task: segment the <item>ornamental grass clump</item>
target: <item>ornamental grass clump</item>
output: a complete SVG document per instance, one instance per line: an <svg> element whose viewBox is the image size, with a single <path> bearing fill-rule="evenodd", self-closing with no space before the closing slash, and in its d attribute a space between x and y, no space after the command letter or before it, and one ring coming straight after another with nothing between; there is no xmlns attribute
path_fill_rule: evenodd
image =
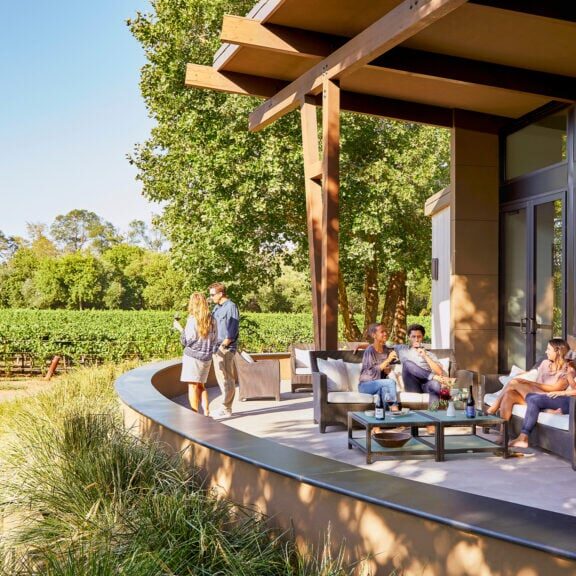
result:
<svg viewBox="0 0 576 576"><path fill-rule="evenodd" d="M321 559L299 555L289 538L274 532L263 518L253 511L219 498L202 484L200 477L178 456L168 455L157 443L140 440L124 429L112 388L118 369L82 370L49 392L33 399L11 418L16 434L10 449L5 451L4 483L2 490L3 514L10 519L11 530L1 536L2 563L0 573L18 576L31 574L90 576L119 574L129 576L165 575L303 575L342 576L346 574L341 557L332 559L328 552Z"/></svg>

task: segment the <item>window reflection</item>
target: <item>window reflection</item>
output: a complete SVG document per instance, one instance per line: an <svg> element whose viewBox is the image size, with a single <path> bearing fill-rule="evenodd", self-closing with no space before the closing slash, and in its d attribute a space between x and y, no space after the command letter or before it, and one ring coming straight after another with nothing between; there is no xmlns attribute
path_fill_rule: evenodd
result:
<svg viewBox="0 0 576 576"><path fill-rule="evenodd" d="M508 180L563 161L567 160L567 111L564 110L542 119L506 137L506 179Z"/></svg>

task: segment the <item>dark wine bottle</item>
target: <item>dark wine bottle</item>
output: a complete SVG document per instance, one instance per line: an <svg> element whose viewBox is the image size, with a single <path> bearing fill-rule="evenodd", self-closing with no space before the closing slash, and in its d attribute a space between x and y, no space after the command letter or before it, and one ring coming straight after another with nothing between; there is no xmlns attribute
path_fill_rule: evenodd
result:
<svg viewBox="0 0 576 576"><path fill-rule="evenodd" d="M472 386L469 386L469 392L468 397L466 403L465 414L467 418L475 418L476 414L475 403L473 395Z"/></svg>
<svg viewBox="0 0 576 576"><path fill-rule="evenodd" d="M374 397L375 405L375 418L380 420L384 420L385 419L385 415L384 408L382 402L381 395L377 393Z"/></svg>

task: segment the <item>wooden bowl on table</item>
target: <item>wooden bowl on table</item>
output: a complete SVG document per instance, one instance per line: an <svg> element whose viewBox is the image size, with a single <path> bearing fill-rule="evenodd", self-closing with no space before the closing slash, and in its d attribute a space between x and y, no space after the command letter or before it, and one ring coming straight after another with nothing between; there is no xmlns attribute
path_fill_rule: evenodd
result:
<svg viewBox="0 0 576 576"><path fill-rule="evenodd" d="M377 443L383 447L392 448L401 447L405 444L410 440L411 436L410 432L389 430L384 430L373 434L373 438Z"/></svg>

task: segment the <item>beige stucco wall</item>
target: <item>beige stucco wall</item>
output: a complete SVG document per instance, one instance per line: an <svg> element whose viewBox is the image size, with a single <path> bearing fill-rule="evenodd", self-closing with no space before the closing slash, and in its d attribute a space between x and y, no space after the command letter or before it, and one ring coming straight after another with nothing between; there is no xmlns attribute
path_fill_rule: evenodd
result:
<svg viewBox="0 0 576 576"><path fill-rule="evenodd" d="M486 373L497 372L498 334L498 225L499 203L498 150L498 134L484 132L469 122L469 118L463 113L455 113L452 134L451 180L451 288L451 326L453 345L460 366Z"/></svg>

